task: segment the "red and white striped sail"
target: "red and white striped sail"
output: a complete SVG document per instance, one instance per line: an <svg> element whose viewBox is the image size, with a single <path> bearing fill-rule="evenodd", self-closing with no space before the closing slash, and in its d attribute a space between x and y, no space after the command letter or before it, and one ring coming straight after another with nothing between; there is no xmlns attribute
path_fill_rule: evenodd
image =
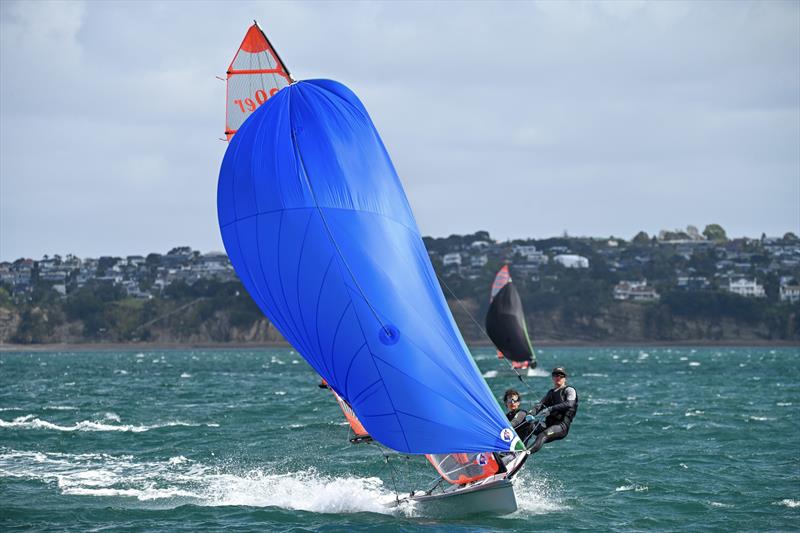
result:
<svg viewBox="0 0 800 533"><path fill-rule="evenodd" d="M227 140L231 138L250 114L273 95L293 81L288 70L258 24L254 23L248 30L227 71L226 124L225 132Z"/></svg>

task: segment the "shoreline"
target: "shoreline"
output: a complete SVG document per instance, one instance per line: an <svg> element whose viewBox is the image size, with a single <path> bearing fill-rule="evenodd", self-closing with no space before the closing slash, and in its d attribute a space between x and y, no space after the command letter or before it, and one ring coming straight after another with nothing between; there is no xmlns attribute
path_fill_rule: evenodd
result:
<svg viewBox="0 0 800 533"><path fill-rule="evenodd" d="M287 342L231 343L109 343L59 343L37 344L12 344L0 343L0 353L17 352L83 351L102 351L169 350L214 349L251 349L274 348L292 348ZM565 347L585 348L596 347L755 347L773 346L778 347L800 347L800 341L751 339L745 340L691 340L669 341L589 341L572 339L574 340L544 340L536 342L534 348ZM489 341L466 342L469 347L493 347Z"/></svg>

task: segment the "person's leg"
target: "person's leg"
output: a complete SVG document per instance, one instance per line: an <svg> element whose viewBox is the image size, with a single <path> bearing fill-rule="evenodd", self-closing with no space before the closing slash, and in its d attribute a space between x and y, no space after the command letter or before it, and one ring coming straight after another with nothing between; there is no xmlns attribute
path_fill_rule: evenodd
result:
<svg viewBox="0 0 800 533"><path fill-rule="evenodd" d="M560 424L554 425L547 428L543 431L539 433L534 443L529 449L532 454L538 452L544 444L550 442L562 439L567 435L566 429Z"/></svg>

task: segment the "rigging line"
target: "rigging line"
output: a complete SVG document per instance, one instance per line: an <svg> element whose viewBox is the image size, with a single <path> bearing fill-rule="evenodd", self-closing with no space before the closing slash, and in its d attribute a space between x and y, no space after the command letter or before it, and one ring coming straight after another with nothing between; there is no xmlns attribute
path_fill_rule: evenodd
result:
<svg viewBox="0 0 800 533"><path fill-rule="evenodd" d="M380 445L373 441L369 444L374 444L377 449L382 455L386 465L388 464L391 475L393 490L395 494L396 501L400 501L399 494L397 488L394 466L390 463L388 454L386 454Z"/></svg>
<svg viewBox="0 0 800 533"><path fill-rule="evenodd" d="M461 308L478 328L481 333L488 338L488 334L483 327L474 317L452 290L447 284L443 277L436 273L436 275L442 285L443 285L456 301ZM503 359L507 363L509 367L528 390L531 394L535 394L533 389L508 359L504 358Z"/></svg>
<svg viewBox="0 0 800 533"><path fill-rule="evenodd" d="M309 178L296 135L295 127L291 127L291 134L296 154L300 162L305 180L326 232L338 255L348 272L353 282L365 303L366 303L376 320L389 338L393 336L392 332L384 323L379 316L376 310L366 296L362 288L345 258L328 224Z"/></svg>

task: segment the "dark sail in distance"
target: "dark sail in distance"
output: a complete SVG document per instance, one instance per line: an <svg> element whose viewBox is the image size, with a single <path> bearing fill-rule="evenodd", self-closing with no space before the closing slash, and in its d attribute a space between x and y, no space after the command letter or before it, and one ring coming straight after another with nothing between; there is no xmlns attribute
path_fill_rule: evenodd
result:
<svg viewBox="0 0 800 533"><path fill-rule="evenodd" d="M527 330L525 318L520 297L508 273L508 267L504 266L497 275L493 289L493 295L486 318L486 331L491 340L504 357L515 363L526 363L529 368L536 368L536 360Z"/></svg>

